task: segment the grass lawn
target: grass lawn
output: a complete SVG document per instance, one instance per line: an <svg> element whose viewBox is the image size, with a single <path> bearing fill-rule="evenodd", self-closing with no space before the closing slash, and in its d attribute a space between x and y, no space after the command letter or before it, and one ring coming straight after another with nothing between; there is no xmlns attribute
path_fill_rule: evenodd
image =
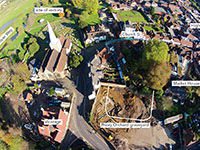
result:
<svg viewBox="0 0 200 150"><path fill-rule="evenodd" d="M142 22L146 23L147 22L140 12L136 11L130 11L132 10L128 11L117 11L117 15L119 20L121 21L125 21L123 22L130 20L128 21L135 22Z"/></svg>
<svg viewBox="0 0 200 150"><path fill-rule="evenodd" d="M74 21L64 17L59 19L58 15L54 14L34 14L33 10L34 4L37 0L24 0L22 3L20 0L16 0L9 4L9 9L5 10L6 14L7 15L0 14L0 15L2 19L0 23L2 25L13 19L15 19L12 23L11 25L10 25L1 32L5 32L6 29L11 26L16 29L17 28L18 28L19 34L15 40L13 41L12 42L10 38L17 32L15 31L0 47L1 48L3 47L4 43L8 43L7 44L0 52L0 58L7 57L5 56L10 57L10 55L14 53L17 49L21 52L19 52L20 59L23 59L25 52L26 51L22 48L21 43L23 43L24 38L29 36L25 33L25 31L31 34L42 38L43 40L45 36L42 31L46 31L46 24L47 20L51 24L54 31L57 36L64 35L70 35L74 32L74 28L77 27L77 26ZM91 16L92 18L87 18L90 23L94 21L96 22L97 20L93 19L98 17L96 16ZM39 23L40 18L45 20L43 23ZM26 19L26 14L30 14L29 15L28 19ZM26 25L26 28L23 27L23 21ZM54 6L50 4L48 7ZM1 10L0 10L1 13L3 11Z"/></svg>
<svg viewBox="0 0 200 150"><path fill-rule="evenodd" d="M26 16L26 14L30 12L33 8L34 7L34 3L38 2L36 1L38 0L16 0L12 2L11 2L4 8L0 10L0 16L1 20L0 23L0 27L7 23L7 22L16 18L16 22Z"/></svg>
<svg viewBox="0 0 200 150"><path fill-rule="evenodd" d="M144 29L147 31L155 31L154 28L153 28L150 26L144 26Z"/></svg>
<svg viewBox="0 0 200 150"><path fill-rule="evenodd" d="M85 23L86 21L88 25L95 25L100 23L102 21L100 21L98 13L94 13L90 15L88 15L85 19Z"/></svg>

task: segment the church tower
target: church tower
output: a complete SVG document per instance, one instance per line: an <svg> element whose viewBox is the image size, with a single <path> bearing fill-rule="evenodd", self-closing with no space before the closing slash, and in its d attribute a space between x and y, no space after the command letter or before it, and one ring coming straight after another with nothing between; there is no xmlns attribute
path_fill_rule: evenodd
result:
<svg viewBox="0 0 200 150"><path fill-rule="evenodd" d="M48 21L47 23L48 31L50 39L50 48L53 50L55 50L59 52L61 51L62 47L60 40L57 38L56 37L50 24L49 23Z"/></svg>

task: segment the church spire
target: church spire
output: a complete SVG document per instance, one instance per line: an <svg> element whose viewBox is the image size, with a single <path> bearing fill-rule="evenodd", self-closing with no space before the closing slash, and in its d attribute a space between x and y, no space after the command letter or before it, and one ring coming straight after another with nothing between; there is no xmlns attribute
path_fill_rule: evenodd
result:
<svg viewBox="0 0 200 150"><path fill-rule="evenodd" d="M53 49L58 51L59 53L61 50L62 46L60 41L57 37L56 39L55 33L54 33L52 28L49 22L47 22L48 31L50 40L50 47L53 51Z"/></svg>

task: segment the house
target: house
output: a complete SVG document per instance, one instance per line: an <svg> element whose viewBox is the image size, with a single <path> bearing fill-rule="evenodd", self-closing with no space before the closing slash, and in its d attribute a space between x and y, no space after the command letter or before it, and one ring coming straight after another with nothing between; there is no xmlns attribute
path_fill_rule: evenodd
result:
<svg viewBox="0 0 200 150"><path fill-rule="evenodd" d="M55 77L58 78L64 78L65 76L65 70L67 67L68 55L70 52L72 45L72 44L71 40L64 37L63 36L58 39L55 35L49 23L48 24L48 28L50 40L50 44L49 44L51 49L48 49L46 54L43 60L42 64L38 73L38 75L41 80L46 79L54 79Z"/></svg>
<svg viewBox="0 0 200 150"><path fill-rule="evenodd" d="M155 14L159 15L163 16L162 15L166 14L166 12L164 8L160 7L155 7Z"/></svg>
<svg viewBox="0 0 200 150"><path fill-rule="evenodd" d="M64 95L66 93L65 89L61 88L55 88L55 93L60 95Z"/></svg>
<svg viewBox="0 0 200 150"><path fill-rule="evenodd" d="M127 4L113 1L110 1L109 3L112 9L115 10L131 10L131 6L130 8Z"/></svg>
<svg viewBox="0 0 200 150"><path fill-rule="evenodd" d="M173 42L171 42L175 45L181 45L181 43L179 39L177 38L173 38Z"/></svg>
<svg viewBox="0 0 200 150"><path fill-rule="evenodd" d="M167 43L171 43L172 41L173 40L169 39L170 38L166 36L161 40Z"/></svg>
<svg viewBox="0 0 200 150"><path fill-rule="evenodd" d="M104 41L108 39L108 38L112 36L110 30L106 25L102 23L103 24L92 26L88 26L86 30L85 41L86 44L89 44L93 42L99 43L100 41Z"/></svg>
<svg viewBox="0 0 200 150"><path fill-rule="evenodd" d="M164 39L163 38L163 36L159 35L161 34L156 34L153 38L153 39L158 40Z"/></svg>
<svg viewBox="0 0 200 150"><path fill-rule="evenodd" d="M195 36L192 34L188 34L188 36L186 38L189 40L194 41L198 41L199 39Z"/></svg>
<svg viewBox="0 0 200 150"><path fill-rule="evenodd" d="M182 75L186 75L188 73L189 65L191 62L191 57L187 55L184 59L183 61L182 68Z"/></svg>
<svg viewBox="0 0 200 150"><path fill-rule="evenodd" d="M48 141L54 142L61 143L65 136L66 131L68 127L68 122L69 116L68 112L64 111L61 109L55 109L53 110L52 108L46 109L46 110L42 108L41 110L42 112L42 116L41 121L37 124L39 134L43 136L44 138L50 140Z"/></svg>
<svg viewBox="0 0 200 150"><path fill-rule="evenodd" d="M136 31L135 27L134 27L129 24L125 23L123 29L120 34L120 36L119 34L120 38L132 38L140 40L144 40L145 38L144 34L142 34L144 33L140 31Z"/></svg>
<svg viewBox="0 0 200 150"><path fill-rule="evenodd" d="M192 48L193 47L193 43L192 42L185 39L181 39L181 45L183 46Z"/></svg>
<svg viewBox="0 0 200 150"><path fill-rule="evenodd" d="M152 7L151 6L151 3L149 2L145 2L144 6L148 8Z"/></svg>
<svg viewBox="0 0 200 150"><path fill-rule="evenodd" d="M24 99L26 102L30 102L33 98L33 96L31 92L27 92L26 94L25 92Z"/></svg>
<svg viewBox="0 0 200 150"><path fill-rule="evenodd" d="M172 14L181 15L184 13L181 11L179 6L173 4L169 4L169 6L168 6Z"/></svg>

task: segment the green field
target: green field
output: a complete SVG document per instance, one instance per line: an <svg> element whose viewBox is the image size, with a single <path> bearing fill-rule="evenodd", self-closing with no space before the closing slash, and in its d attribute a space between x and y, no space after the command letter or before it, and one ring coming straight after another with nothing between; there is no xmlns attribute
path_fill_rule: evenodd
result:
<svg viewBox="0 0 200 150"><path fill-rule="evenodd" d="M130 11L132 10L128 11L117 11L117 16L120 21L125 21L123 22L130 20L128 21L135 22L142 22L146 23L147 22L140 12L136 11Z"/></svg>
<svg viewBox="0 0 200 150"><path fill-rule="evenodd" d="M34 5L37 1L38 0L16 0L10 3L4 8L0 10L0 16L1 20L0 23L0 27L7 23L7 22L16 18L16 19L15 23L16 22L20 21L23 17L25 17L27 13L28 13L33 9Z"/></svg>
<svg viewBox="0 0 200 150"><path fill-rule="evenodd" d="M68 19L64 18L59 18L58 15L50 14L34 14L33 10L34 4L38 0L25 0L23 1L19 0L15 0L6 7L10 9L1 10L0 12L6 12L4 16L3 13L0 14L1 18L1 23L0 21L1 26L12 20L15 20L1 32L0 35L4 32L11 26L15 29L18 28L19 33L16 39L12 42L10 38L18 32L15 31L1 46L0 44L0 49L4 46L5 42L7 45L0 52L0 58L7 57L8 57L12 54L15 53L15 50L19 50L20 59L23 59L23 55L25 52L21 45L23 42L25 37L29 37L28 36L25 32L29 33L30 34L35 35L42 38L42 40L44 36L41 31L47 30L46 29L46 21L49 21L54 29L57 35L69 33L74 26L76 26L74 22ZM40 18L46 20L42 23L39 23ZM26 24L26 28L22 27L24 22ZM62 26L61 23L63 24L67 24L67 27ZM49 7L54 5L50 4ZM27 17L27 13L28 15L30 17Z"/></svg>

